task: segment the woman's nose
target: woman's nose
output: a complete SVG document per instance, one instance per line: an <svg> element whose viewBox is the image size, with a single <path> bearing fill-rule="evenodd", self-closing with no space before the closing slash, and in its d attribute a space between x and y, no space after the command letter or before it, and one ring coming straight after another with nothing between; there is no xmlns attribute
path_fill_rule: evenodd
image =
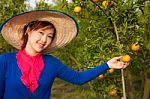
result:
<svg viewBox="0 0 150 99"><path fill-rule="evenodd" d="M44 34L42 37L42 42L45 43L46 43L47 39L47 38Z"/></svg>

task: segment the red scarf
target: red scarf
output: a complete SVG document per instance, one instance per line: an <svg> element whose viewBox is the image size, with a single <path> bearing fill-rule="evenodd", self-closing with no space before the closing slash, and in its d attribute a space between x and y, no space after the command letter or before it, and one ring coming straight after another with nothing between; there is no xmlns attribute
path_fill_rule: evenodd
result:
<svg viewBox="0 0 150 99"><path fill-rule="evenodd" d="M26 50L19 50L16 56L18 65L22 73L22 74L21 78L20 78L24 85L28 88L29 88L30 92L33 93L38 86L38 82L42 69L43 71L44 66L43 57L42 59L42 54L39 54L35 56L26 55L28 54L24 51Z"/></svg>

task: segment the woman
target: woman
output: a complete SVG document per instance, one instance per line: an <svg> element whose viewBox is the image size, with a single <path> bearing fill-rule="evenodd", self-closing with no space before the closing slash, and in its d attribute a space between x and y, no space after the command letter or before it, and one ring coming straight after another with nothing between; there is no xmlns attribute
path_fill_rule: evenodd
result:
<svg viewBox="0 0 150 99"><path fill-rule="evenodd" d="M110 68L119 69L125 68L130 64L120 61L121 57L117 57L113 58L107 62L100 65L92 69L80 72L73 70L65 65L52 55L47 54L55 51L59 48L65 45L75 38L78 32L78 26L75 20L70 16L65 13L53 10L49 10L47 11L33 11L21 14L13 17L4 23L1 28L1 32L5 40L20 51L8 53L0 55L0 99L50 99L51 88L54 80L57 76L58 77L68 82L75 84L83 84L95 78L106 71Z"/></svg>

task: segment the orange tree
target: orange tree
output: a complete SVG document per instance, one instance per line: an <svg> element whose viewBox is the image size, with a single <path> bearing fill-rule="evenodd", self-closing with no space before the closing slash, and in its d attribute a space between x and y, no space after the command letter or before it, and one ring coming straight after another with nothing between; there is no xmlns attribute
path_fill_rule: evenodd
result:
<svg viewBox="0 0 150 99"><path fill-rule="evenodd" d="M66 3L68 1L64 0L54 7L60 10L62 10L74 16L79 24L79 29L80 31L78 37L70 44L64 49L60 49L55 55L59 56L65 63L80 71L81 70L85 70L96 66L102 63L115 56L127 54L131 56L132 60L130 65L125 71L125 75L127 98L134 99L138 97L142 98L143 94L143 83L144 79L143 78L144 72L149 73L148 67L149 69L149 62L148 62L150 58L148 54L149 54L148 40L149 30L149 15L148 11L149 7L149 2L141 0L135 0L134 2L129 0L124 1L122 0L99 0L95 2L91 0L75 0L71 3ZM112 74L104 73L106 79L100 80L92 80L89 84L96 94L93 98L97 98L101 97L102 98L107 97L113 99L119 99L123 95L121 78L120 71L118 70ZM131 50L131 45L138 42L141 46L139 51L135 52ZM74 7L81 7L81 11L74 12ZM114 93L113 95L109 93Z"/></svg>

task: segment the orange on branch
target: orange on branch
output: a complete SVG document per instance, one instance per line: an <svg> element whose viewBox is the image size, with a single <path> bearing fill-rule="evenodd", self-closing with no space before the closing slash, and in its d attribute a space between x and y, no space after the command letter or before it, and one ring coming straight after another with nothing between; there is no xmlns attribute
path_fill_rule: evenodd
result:
<svg viewBox="0 0 150 99"><path fill-rule="evenodd" d="M117 90L116 89L112 89L111 91L110 89L109 95L112 96L116 96L117 94Z"/></svg>
<svg viewBox="0 0 150 99"><path fill-rule="evenodd" d="M100 75L95 79L100 80L105 78L106 77L102 74Z"/></svg>
<svg viewBox="0 0 150 99"><path fill-rule="evenodd" d="M98 3L100 1L98 0L90 0L94 3Z"/></svg>
<svg viewBox="0 0 150 99"><path fill-rule="evenodd" d="M112 74L115 70L111 68L111 69L108 70L108 73Z"/></svg>
<svg viewBox="0 0 150 99"><path fill-rule="evenodd" d="M107 0L106 0L102 2L102 6L106 9L109 3Z"/></svg>
<svg viewBox="0 0 150 99"><path fill-rule="evenodd" d="M134 43L134 45L133 43L131 47L132 51L137 52L139 51L140 47L141 46L137 43Z"/></svg>
<svg viewBox="0 0 150 99"><path fill-rule="evenodd" d="M74 9L75 14L76 13L80 13L81 11L81 7L80 6L76 6Z"/></svg>

